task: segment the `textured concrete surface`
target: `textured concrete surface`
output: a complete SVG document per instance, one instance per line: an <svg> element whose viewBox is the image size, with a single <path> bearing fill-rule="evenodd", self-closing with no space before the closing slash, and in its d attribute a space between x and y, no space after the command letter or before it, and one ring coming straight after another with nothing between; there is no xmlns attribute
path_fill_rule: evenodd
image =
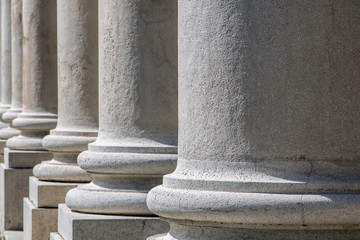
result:
<svg viewBox="0 0 360 240"><path fill-rule="evenodd" d="M29 197L34 205L39 208L45 207L46 208L50 207L57 208L58 204L65 203L65 197L67 192L71 189L77 187L78 184L74 183L50 182L45 181L41 181L35 177L29 177Z"/></svg>
<svg viewBox="0 0 360 240"><path fill-rule="evenodd" d="M23 203L22 205L23 198L27 196L29 191L28 184L28 179L32 174L32 169L19 169L7 168L4 164L0 164L0 231L3 232L6 230L23 230Z"/></svg>
<svg viewBox="0 0 360 240"><path fill-rule="evenodd" d="M49 152L45 151L30 151L12 150L8 148L4 148L4 161L5 165L9 168L32 168L36 165L40 163L41 161L45 161L51 159L53 156L53 154Z"/></svg>
<svg viewBox="0 0 360 240"><path fill-rule="evenodd" d="M2 121L1 115L9 109L11 104L11 0L1 0L1 93L0 116L1 121L0 125L0 129L8 126L9 125Z"/></svg>
<svg viewBox="0 0 360 240"><path fill-rule="evenodd" d="M24 92L22 105L23 110L13 122L13 126L21 131L21 135L8 140L7 145L10 149L27 150L45 150L42 146L42 138L49 133L49 130L55 128L56 124L57 102L57 55L56 0L23 0L23 84Z"/></svg>
<svg viewBox="0 0 360 240"><path fill-rule="evenodd" d="M3 121L9 123L10 125L9 127L0 130L0 138L5 139L15 136L19 135L20 131L12 127L12 121L20 114L22 107L22 0L12 0L11 3L11 106L1 117Z"/></svg>
<svg viewBox="0 0 360 240"><path fill-rule="evenodd" d="M162 175L172 172L175 168L177 156L177 26L177 1L172 0L148 1L128 1L107 0L99 2L99 132L97 140L89 145L89 150L81 153L78 158L78 165L93 176L93 183L72 190L67 194L66 203L73 210L90 213L138 215L153 215L146 206L146 196L148 191L155 186L161 184Z"/></svg>
<svg viewBox="0 0 360 240"><path fill-rule="evenodd" d="M191 0L179 2L179 157L176 171L164 177L163 185L150 191L147 202L150 210L174 223L167 239L359 239L360 187L360 127L359 123L360 113L360 60L356 49L360 49L360 41L355 40L354 36L360 36L360 4L356 1L266 1L236 0L222 1Z"/></svg>
<svg viewBox="0 0 360 240"><path fill-rule="evenodd" d="M23 223L24 221L24 236L23 240L48 240L51 232L57 231L57 208L37 208L29 198L24 198L23 204L24 218Z"/></svg>
<svg viewBox="0 0 360 240"><path fill-rule="evenodd" d="M34 168L34 175L42 180L70 182L90 182L92 177L77 165L77 157L80 152L87 150L87 144L96 140L98 125L98 23L98 2L95 0L57 0L58 26L58 121L56 129L52 130L49 135L44 138L43 142L43 146L54 153L54 157L53 161L45 162Z"/></svg>
<svg viewBox="0 0 360 240"><path fill-rule="evenodd" d="M143 240L152 235L159 233L168 231L169 227L167 223L162 221L157 217L144 217L122 216L101 215L95 214L87 214L72 212L65 204L60 204L59 207L58 232L64 240L80 240L84 239L91 240L103 239L110 240L128 239L135 240ZM59 239L59 236L53 236L54 239Z"/></svg>
<svg viewBox="0 0 360 240"><path fill-rule="evenodd" d="M0 179L1 183L0 192L0 206L1 226L0 231L7 230L22 230L23 226L23 198L29 196L29 176L32 176L32 167L44 160L52 159L52 154L44 151L28 151L10 150L5 147L5 163L1 165Z"/></svg>

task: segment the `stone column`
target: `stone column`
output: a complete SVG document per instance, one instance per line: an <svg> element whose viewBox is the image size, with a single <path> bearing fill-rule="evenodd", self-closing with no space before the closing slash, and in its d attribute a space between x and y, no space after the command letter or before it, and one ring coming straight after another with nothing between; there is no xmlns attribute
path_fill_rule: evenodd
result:
<svg viewBox="0 0 360 240"><path fill-rule="evenodd" d="M354 50L360 48L360 41L354 36L360 36L360 5L355 2L313 1L223 1L192 0L179 2L179 159L176 171L164 177L164 184L150 191L147 201L149 209L171 223L171 230L167 235L150 238L157 239L201 240L206 239L358 239L360 235L359 227L360 217L360 127L359 123L360 113L360 59Z"/></svg>
<svg viewBox="0 0 360 240"><path fill-rule="evenodd" d="M33 168L34 177L31 178L29 199L24 200L25 223L24 232L26 239L47 240L51 232L57 231L57 205L65 202L65 195L70 189L75 187L81 182L91 182L91 176L77 165L77 157L80 152L87 150L87 144L96 140L98 125L98 0L57 0L58 44L58 118L57 127L53 130L43 140L43 146L54 154L54 158L50 161L45 161ZM56 196L51 196L51 192L57 192Z"/></svg>
<svg viewBox="0 0 360 240"><path fill-rule="evenodd" d="M29 178L32 174L32 167L44 160L49 160L54 156L42 147L42 139L45 135L49 134L49 130L56 126L57 100L57 70L56 23L56 0L23 0L23 5L22 9L23 15L23 91L22 113L12 122L13 126L22 132L19 136L11 138L7 141L7 147L4 151L4 162L6 163L1 165L0 173L3 186L0 191L1 197L1 230L21 230L23 225L23 198L28 196L29 192Z"/></svg>
<svg viewBox="0 0 360 240"><path fill-rule="evenodd" d="M84 185L69 191L66 197L67 206L76 211L90 214L65 214L63 207L59 211L59 231L64 239L70 239L70 235L85 231L81 229L65 230L72 227L67 224L75 218L82 218L97 226L107 219L110 224L99 229L95 236L107 235L103 239L144 239L152 233L161 231L168 227L156 217L143 217L153 215L146 206L146 194L153 187L162 183L162 175L174 171L177 157L177 15L177 1L171 0L150 1L146 0L101 0L99 6L99 135L96 141L88 146L89 150L81 153L78 158L78 164L92 175L93 179L91 184ZM109 231L114 224L124 231L120 232ZM123 215L115 216L93 215L92 213L100 214ZM90 238L95 239L94 235L84 236L84 240ZM124 215L136 216L125 218ZM129 227L129 220L134 222ZM86 233L92 234L93 230Z"/></svg>
<svg viewBox="0 0 360 240"><path fill-rule="evenodd" d="M19 130L12 127L12 121L21 113L22 103L22 0L12 0L11 3L11 87L11 108L6 111L2 116L3 121L8 123L11 125L8 127L0 130L0 150L1 156L3 159L3 150L6 144L7 139L20 134Z"/></svg>
<svg viewBox="0 0 360 240"><path fill-rule="evenodd" d="M5 112L10 108L11 102L11 0L1 0L1 94L0 117L0 128L4 128L8 126L8 124L4 122L1 116Z"/></svg>

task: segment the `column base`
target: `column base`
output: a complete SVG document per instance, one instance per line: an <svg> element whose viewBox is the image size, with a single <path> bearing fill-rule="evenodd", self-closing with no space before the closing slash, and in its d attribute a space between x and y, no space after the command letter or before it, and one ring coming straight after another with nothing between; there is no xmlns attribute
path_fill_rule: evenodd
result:
<svg viewBox="0 0 360 240"><path fill-rule="evenodd" d="M43 151L26 151L10 150L5 148L4 163L0 165L0 217L0 231L3 232L6 230L23 230L23 198L28 196L29 192L29 177L32 176L32 167L44 160L50 160L53 154Z"/></svg>
<svg viewBox="0 0 360 240"><path fill-rule="evenodd" d="M60 234L56 232L54 232L50 234L50 240L64 240Z"/></svg>
<svg viewBox="0 0 360 240"><path fill-rule="evenodd" d="M150 236L168 231L169 227L168 223L162 221L157 217L119 216L92 214L86 214L73 212L64 204L59 204L58 229L59 234L53 234L51 239L56 240L60 239L67 240L75 240L88 239L94 240L99 239L116 240L120 239L143 240Z"/></svg>
<svg viewBox="0 0 360 240"><path fill-rule="evenodd" d="M57 208L37 208L32 201L28 198L24 198L23 206L24 212L24 236L23 240L48 240L50 233L57 230Z"/></svg>
<svg viewBox="0 0 360 240"><path fill-rule="evenodd" d="M306 239L327 240L336 240L340 239L345 240L355 240L360 239L360 230L312 230L314 229L304 230L290 229L286 230L266 229L255 229L257 228L250 229L230 228L208 227L187 226L185 225L172 224L170 232L167 234L161 234L149 237L147 240L217 240L221 239L232 240L264 240L262 239L271 240L302 240Z"/></svg>
<svg viewBox="0 0 360 240"><path fill-rule="evenodd" d="M58 211L57 208L59 203L65 203L65 198L66 194L69 190L78 186L78 183L73 183L51 182L41 181L35 177L29 177L29 198L24 198L24 240L48 240L51 232L57 231L57 215Z"/></svg>
<svg viewBox="0 0 360 240"><path fill-rule="evenodd" d="M3 235L5 235L2 237L6 240L23 240L23 232L21 231L5 231Z"/></svg>

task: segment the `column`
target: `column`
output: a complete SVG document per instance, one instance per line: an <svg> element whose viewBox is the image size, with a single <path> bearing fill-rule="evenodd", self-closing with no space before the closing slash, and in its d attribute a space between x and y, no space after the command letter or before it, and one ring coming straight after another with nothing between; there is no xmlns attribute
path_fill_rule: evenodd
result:
<svg viewBox="0 0 360 240"><path fill-rule="evenodd" d="M359 239L360 203L359 187L360 171L359 126L360 110L360 59L354 51L360 47L360 41L354 37L360 35L360 4L328 1L317 2L309 1L286 2L282 1L221 1L192 0L179 2L179 157L176 171L164 177L163 185L155 188L148 194L147 204L150 210L171 223L169 234L148 239L202 240L207 239Z"/></svg>
<svg viewBox="0 0 360 240"><path fill-rule="evenodd" d="M177 157L177 21L177 1L171 0L150 1L144 0L101 0L99 4L99 133L96 141L88 145L89 150L81 153L78 158L78 165L92 175L92 182L69 191L66 197L66 206L77 212L72 212L64 205L59 208L59 232L63 239L69 240L73 235L82 234L82 239L96 238L111 239L143 239L152 234L161 232L168 227L150 212L146 206L146 195L151 188L161 183L163 175L174 170ZM76 222L77 226L86 221L97 229L88 231L81 227L73 228L67 223ZM122 229L117 232L111 229Z"/></svg>
<svg viewBox="0 0 360 240"><path fill-rule="evenodd" d="M3 150L6 144L7 139L20 134L20 131L12 126L12 121L21 113L22 103L22 0L12 0L11 3L11 87L11 106L2 116L3 121L9 123L9 127L0 130L0 148L1 158L3 158Z"/></svg>
<svg viewBox="0 0 360 240"><path fill-rule="evenodd" d="M54 158L50 161L45 161L33 168L34 177L30 178L30 197L24 200L24 210L25 214L24 233L27 239L48 240L50 233L57 231L57 205L65 202L65 196L68 191L82 182L91 182L91 176L77 165L77 157L80 152L87 150L87 144L96 140L98 124L98 0L57 0L58 44L58 120L56 128L50 131L50 134L43 139L43 146L54 154ZM57 192L56 196L51 196L53 192Z"/></svg>
<svg viewBox="0 0 360 240"><path fill-rule="evenodd" d="M0 129L8 126L8 124L4 122L1 116L5 112L10 108L11 102L11 0L1 0L1 93L0 116Z"/></svg>
<svg viewBox="0 0 360 240"><path fill-rule="evenodd" d="M11 230L21 230L23 226L23 198L28 196L29 192L29 178L32 174L32 167L42 161L51 159L53 155L44 149L42 145L42 138L49 133L50 129L55 128L57 115L57 60L56 33L56 0L23 0L22 12L23 16L23 94L22 111L15 120L11 124L22 132L19 136L11 138L7 141L7 147L4 151L4 160L5 164L1 165L0 178L3 186L1 191L2 197L0 206L2 229Z"/></svg>

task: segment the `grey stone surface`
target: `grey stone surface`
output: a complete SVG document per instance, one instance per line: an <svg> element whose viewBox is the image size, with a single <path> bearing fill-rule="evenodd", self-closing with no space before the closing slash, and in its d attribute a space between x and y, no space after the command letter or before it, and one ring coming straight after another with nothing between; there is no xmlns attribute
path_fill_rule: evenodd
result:
<svg viewBox="0 0 360 240"><path fill-rule="evenodd" d="M161 184L162 175L172 172L175 168L177 156L177 26L177 1L171 0L149 1L109 0L99 2L99 134L97 140L89 145L89 150L81 153L78 158L79 166L90 173L93 178L92 183L69 191L66 198L66 204L73 210L90 213L137 215L153 215L146 206L146 194L152 187Z"/></svg>
<svg viewBox="0 0 360 240"><path fill-rule="evenodd" d="M173 223L169 235L158 239L359 239L360 179L360 127L359 123L360 113L360 59L354 51L360 48L360 42L353 37L360 35L360 4L355 1L241 1L234 0L224 1L189 0L179 2L179 157L177 171L164 177L163 186L154 189L149 192L147 202L150 210Z"/></svg>
<svg viewBox="0 0 360 240"><path fill-rule="evenodd" d="M158 233L168 231L169 227L167 223L162 221L157 217L145 217L123 216L117 216L93 214L86 214L73 212L64 204L59 204L59 210L58 229L60 236L53 235L53 239L76 240L81 240L85 239L90 240L104 239L109 240L131 240L144 240L149 236Z"/></svg>
<svg viewBox="0 0 360 240"><path fill-rule="evenodd" d="M9 123L9 127L0 130L0 139L7 139L11 137L19 135L20 131L12 127L12 121L18 116L21 111L22 105L22 0L12 0L11 3L11 106L1 117L3 121Z"/></svg>
<svg viewBox="0 0 360 240"><path fill-rule="evenodd" d="M58 204L65 203L65 197L67 192L71 189L77 187L78 184L74 183L52 182L45 181L41 181L35 177L29 177L29 197L36 208L40 208L44 208L42 207L49 208L47 207L57 208Z"/></svg>
<svg viewBox="0 0 360 240"><path fill-rule="evenodd" d="M27 196L29 190L28 183L28 179L32 174L32 169L21 169L7 168L4 164L0 164L0 232L4 232L6 230L22 230L23 226L23 198Z"/></svg>
<svg viewBox="0 0 360 240"><path fill-rule="evenodd" d="M1 93L0 116L0 128L8 127L8 124L3 121L1 117L3 113L7 111L10 107L11 103L11 0L1 0Z"/></svg>
<svg viewBox="0 0 360 240"><path fill-rule="evenodd" d="M41 161L45 161L50 159L53 157L52 153L45 151L27 151L15 150L11 150L8 148L4 148L4 161L5 165L9 168L32 168L36 165L40 163Z"/></svg>
<svg viewBox="0 0 360 240"><path fill-rule="evenodd" d="M21 135L8 140L7 145L10 149L27 150L45 150L42 146L42 138L49 133L50 129L55 128L56 124L57 102L57 60L56 7L56 0L23 0L23 6L22 10L23 14L23 84L24 92L22 106L22 111L13 122L13 126L21 131Z"/></svg>
<svg viewBox="0 0 360 240"><path fill-rule="evenodd" d="M52 130L49 135L44 138L43 142L43 146L54 153L54 159L49 162L44 162L34 168L34 175L42 180L73 182L90 182L92 177L77 165L77 157L80 152L87 150L87 144L96 140L98 125L98 22L98 1L94 0L57 0L58 26L58 115L59 115L56 129Z"/></svg>
<svg viewBox="0 0 360 240"><path fill-rule="evenodd" d="M51 232L57 231L57 208L37 208L29 198L24 198L23 206L24 212L24 236L23 240L48 240Z"/></svg>

